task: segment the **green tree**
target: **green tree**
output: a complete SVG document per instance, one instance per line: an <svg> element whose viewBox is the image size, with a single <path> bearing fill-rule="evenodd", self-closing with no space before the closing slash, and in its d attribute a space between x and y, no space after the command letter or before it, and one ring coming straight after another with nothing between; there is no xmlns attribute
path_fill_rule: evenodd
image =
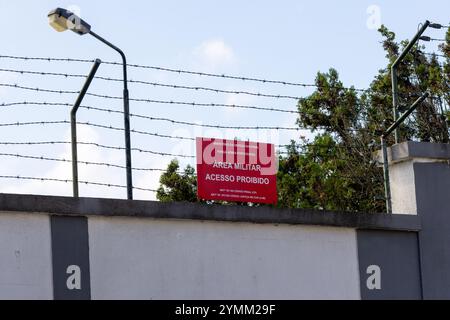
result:
<svg viewBox="0 0 450 320"><path fill-rule="evenodd" d="M179 164L177 160L172 160L168 166L167 170L160 176L160 187L157 191L157 199L163 202L180 201L197 202L197 181L194 168L188 165L184 170L184 172L179 172Z"/></svg>
<svg viewBox="0 0 450 320"><path fill-rule="evenodd" d="M379 30L383 38L383 44L389 63L385 69L380 70L367 91L359 94L354 88L346 89L340 80L337 71L331 68L327 73L318 73L316 80L317 90L298 103L299 115L297 122L301 127L308 128L317 133L312 142L307 142L300 146L293 145L289 148L287 157L280 158L279 186L280 206L352 211L381 212L385 210L382 171L373 160L373 155L379 148L379 136L393 123L390 67L408 42L397 43L393 32L382 26ZM399 93L403 110L409 106L426 91L431 92L431 96L401 127L401 140L410 140L440 142L449 143L448 118L444 114L449 105L449 59L450 29L447 35L447 43L440 47L446 58L446 63L440 64L436 55L427 56L422 47L416 46L400 65L398 71ZM393 144L393 137L389 137L388 143Z"/></svg>
<svg viewBox="0 0 450 320"><path fill-rule="evenodd" d="M315 82L317 88L315 92L299 101L297 123L300 127L310 129L315 135L312 141L293 141L287 148L287 154L279 157L278 187L279 207L372 212L385 212L384 190L382 170L374 160L374 153L380 149L379 136L393 123L390 67L400 53L407 45L406 40L398 43L393 32L382 26L379 31L383 39L382 43L389 64L376 75L369 88L363 92L352 87L348 88L340 81L338 73L334 68L325 73L318 72ZM427 90L431 95L400 128L401 141L410 140L448 143L449 139L450 99L450 28L446 35L446 42L439 47L445 59L444 63L439 61L438 56L425 53L423 46L415 46L398 67L398 77L400 106L403 111ZM177 174L178 163L170 163L167 172L161 176L161 192L158 191L158 199L162 201L197 201L196 196L195 173L191 167L186 168L189 174ZM389 145L395 143L392 136L388 140Z"/></svg>

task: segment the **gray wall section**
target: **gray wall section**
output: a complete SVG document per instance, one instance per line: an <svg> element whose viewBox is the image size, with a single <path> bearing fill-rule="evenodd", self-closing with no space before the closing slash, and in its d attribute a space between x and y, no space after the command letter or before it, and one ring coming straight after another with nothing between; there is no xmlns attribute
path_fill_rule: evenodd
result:
<svg viewBox="0 0 450 320"><path fill-rule="evenodd" d="M52 272L50 226L49 217L46 215L35 215L0 212L0 300L7 299L39 299L48 300L53 298L52 287Z"/></svg>
<svg viewBox="0 0 450 320"><path fill-rule="evenodd" d="M418 213L422 220L423 229L419 234L421 254L423 286L423 291L424 299L450 299L450 166L446 163L415 163L414 168L416 189L417 207Z"/></svg>
<svg viewBox="0 0 450 320"><path fill-rule="evenodd" d="M56 300L89 300L91 297L89 259L89 249L88 222L86 217L51 216L52 253L54 298Z"/></svg>
<svg viewBox="0 0 450 320"><path fill-rule="evenodd" d="M416 231L420 229L420 219L416 216L403 216L399 215L335 212L306 209L282 209L267 207L255 207L208 205L181 202L165 203L153 201L133 201L113 199L57 197L33 195L0 194L0 211L35 212L50 214L78 216L98 216L131 217L163 219L176 219L236 222L246 222L262 224L270 224L315 225L371 229Z"/></svg>
<svg viewBox="0 0 450 320"><path fill-rule="evenodd" d="M90 217L89 225L92 297L96 299L360 299L356 238L355 230L348 228L276 225L262 225L246 223L230 223L122 218Z"/></svg>
<svg viewBox="0 0 450 320"><path fill-rule="evenodd" d="M378 214L358 214L304 210L282 210L267 208L246 208L238 206L210 206L182 203L165 204L154 202L13 195L0 194L0 298L21 298L44 299L54 299L89 299L91 291L93 299L357 299L361 298L358 253L369 261L381 247L382 263L397 261L399 268L409 268L410 260L402 258L408 250L390 248L393 234L413 234L420 229L420 217ZM355 229L374 230L391 230L385 234L375 231L361 238L371 238L366 249L357 246ZM77 272L69 266L79 267L79 284L73 276ZM389 238L388 244L382 242L385 235Z"/></svg>
<svg viewBox="0 0 450 320"><path fill-rule="evenodd" d="M393 299L422 299L421 288L419 254L417 232L395 232L389 231L357 230L361 299L366 300ZM379 267L379 273L380 287L371 286L376 280L369 278L377 272L370 268L373 266Z"/></svg>

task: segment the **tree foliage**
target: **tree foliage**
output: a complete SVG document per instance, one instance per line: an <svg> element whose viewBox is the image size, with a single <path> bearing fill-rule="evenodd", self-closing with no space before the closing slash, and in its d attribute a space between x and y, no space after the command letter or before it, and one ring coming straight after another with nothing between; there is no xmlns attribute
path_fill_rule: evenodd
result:
<svg viewBox="0 0 450 320"><path fill-rule="evenodd" d="M184 172L179 173L179 164L177 160L173 160L168 166L167 170L160 176L160 187L157 191L157 200L164 202L178 201L197 202L197 181L194 168L188 165L184 170Z"/></svg>
<svg viewBox="0 0 450 320"><path fill-rule="evenodd" d="M293 141L287 149L287 155L279 157L278 187L279 207L372 212L384 212L385 206L382 171L378 163L374 162L374 153L380 149L379 136L393 123L391 78L390 67L395 60L408 43L404 41L398 43L393 32L382 26L379 31L383 39L382 44L389 64L375 76L368 90L361 92L352 87L348 88L340 81L338 71L332 68L326 73L318 72L315 81L317 89L310 95L299 101L297 124L303 128L309 128L315 134L312 141ZM450 69L450 28L446 35L446 42L440 46L441 55L445 56L445 61L440 60L437 55L428 55L422 46L415 46L398 67L398 84L401 110L405 110L427 90L431 95L400 128L401 141L410 140L449 143ZM169 166L167 172L161 176L161 187L158 191L158 199L162 201L197 201L195 174L193 168L188 166L183 174L177 174L178 164L175 160ZM388 144L394 144L393 137L389 137Z"/></svg>

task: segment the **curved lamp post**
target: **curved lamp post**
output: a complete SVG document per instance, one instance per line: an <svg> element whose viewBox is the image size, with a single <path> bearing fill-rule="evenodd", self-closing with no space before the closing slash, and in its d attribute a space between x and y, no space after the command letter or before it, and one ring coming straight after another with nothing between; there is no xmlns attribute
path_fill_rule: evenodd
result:
<svg viewBox="0 0 450 320"><path fill-rule="evenodd" d="M51 11L48 15L50 25L58 32L62 32L70 29L74 32L80 35L90 34L91 35L116 51L121 55L123 63L123 82L124 88L123 92L124 110L125 145L126 153L126 166L127 188L127 198L132 201L133 197L132 174L131 157L130 121L129 108L129 95L127 83L127 66L126 57L122 50L117 47L92 31L90 25L79 17L67 10L62 8L58 8Z"/></svg>

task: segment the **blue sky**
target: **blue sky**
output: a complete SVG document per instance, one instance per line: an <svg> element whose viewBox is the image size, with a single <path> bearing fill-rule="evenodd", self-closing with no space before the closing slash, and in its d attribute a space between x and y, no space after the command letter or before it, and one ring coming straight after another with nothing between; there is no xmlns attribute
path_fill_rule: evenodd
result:
<svg viewBox="0 0 450 320"><path fill-rule="evenodd" d="M417 1L200 1L12 1L0 0L0 28L2 32L1 55L95 59L100 58L105 61L119 61L118 54L89 36L81 37L71 32L58 33L49 27L46 15L54 7L70 8L91 24L94 30L124 50L131 63L306 83L313 83L316 72L337 68L345 85L363 88L368 86L379 69L385 67L386 61L375 26L379 23L387 25L401 39L408 39L416 32L418 24L426 19L449 24L450 2L445 0ZM295 126L295 114L224 108L206 108L131 102L131 113L199 123L238 126ZM130 79L190 86L199 86L281 95L304 96L311 93L311 89L176 74L130 68ZM278 99L161 88L130 83L131 98L191 101L206 103L242 104L296 110L296 100ZM285 144L308 132L227 131L188 127L132 118L132 128L162 134L191 137L204 136L248 139L279 144ZM27 160L1 156L0 175L15 175L71 179L70 164ZM51 126L0 127L0 142L16 142L62 140L69 141L70 133L68 124ZM15 106L0 109L1 123L33 121L68 120L70 107ZM0 72L0 83L13 84L57 90L80 90L84 79L67 79ZM0 59L0 69L9 69L86 74L92 66L86 63L53 63ZM71 195L71 184L0 180L0 192ZM140 135L132 135L133 147L168 153L195 154L193 143ZM76 95L47 94L0 87L0 104L21 101L74 103ZM69 145L17 146L0 145L0 152L70 159ZM80 179L125 185L125 170L80 165ZM79 140L123 147L123 133L79 126ZM123 152L80 146L80 160L124 164ZM114 126L122 126L121 115L83 110L79 111L79 120ZM164 169L171 158L133 152L133 167ZM125 198L125 190L81 185L80 196ZM158 187L159 172L135 171L134 185L145 188ZM95 80L89 92L121 96L121 84ZM120 111L122 106L120 101L86 97L83 104ZM121 78L120 67L101 65L98 76ZM135 191L136 199L155 199L152 193ZM442 39L444 31L429 29L426 34ZM429 52L435 50L435 43L427 44ZM180 159L182 166L195 160Z"/></svg>

